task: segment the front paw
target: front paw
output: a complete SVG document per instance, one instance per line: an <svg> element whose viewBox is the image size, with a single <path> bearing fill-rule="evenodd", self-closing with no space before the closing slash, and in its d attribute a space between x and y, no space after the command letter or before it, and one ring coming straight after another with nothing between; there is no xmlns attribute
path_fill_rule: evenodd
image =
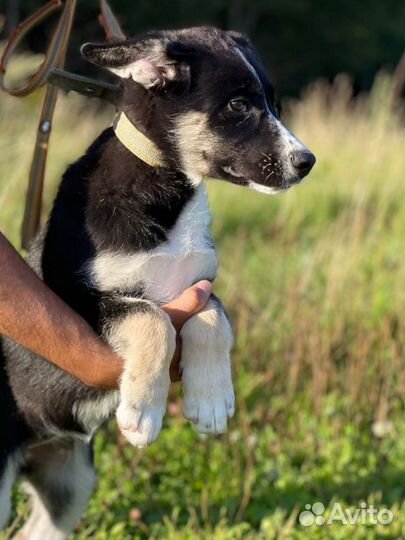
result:
<svg viewBox="0 0 405 540"><path fill-rule="evenodd" d="M132 405L125 400L122 400L117 410L116 415L119 427L122 433L133 446L141 448L149 445L156 439L161 429L163 416L166 408L162 406L154 406L150 404L142 404Z"/></svg>
<svg viewBox="0 0 405 540"><path fill-rule="evenodd" d="M210 386L207 380L198 387L193 384L193 388L189 388L185 391L185 395L183 403L183 412L185 417L191 421L199 432L204 433L218 434L226 432L227 428L227 420L233 416L235 410L234 403L235 399L232 384L228 384L224 386L215 384Z"/></svg>

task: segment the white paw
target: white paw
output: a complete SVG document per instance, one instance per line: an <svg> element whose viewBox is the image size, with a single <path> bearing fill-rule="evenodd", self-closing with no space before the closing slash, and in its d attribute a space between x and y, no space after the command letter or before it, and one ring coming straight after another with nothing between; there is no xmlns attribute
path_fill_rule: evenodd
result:
<svg viewBox="0 0 405 540"><path fill-rule="evenodd" d="M116 413L118 424L122 433L133 446L138 447L145 447L152 443L157 437L161 429L163 416L165 411L164 407L155 407L150 405L144 406L132 406L125 401L121 401Z"/></svg>
<svg viewBox="0 0 405 540"><path fill-rule="evenodd" d="M199 432L215 434L224 433L227 428L227 420L234 415L234 393L232 387L228 388L226 392L223 388L219 388L214 392L205 392L203 386L197 391L186 393L183 404L183 412L185 417L191 421Z"/></svg>
<svg viewBox="0 0 405 540"><path fill-rule="evenodd" d="M206 308L186 323L182 330L182 380L184 392L183 410L185 417L189 419L194 423L197 430L203 433L222 433L226 432L228 419L234 415L234 395L232 381L230 354L233 342L232 331L229 322L218 301L210 300Z"/></svg>

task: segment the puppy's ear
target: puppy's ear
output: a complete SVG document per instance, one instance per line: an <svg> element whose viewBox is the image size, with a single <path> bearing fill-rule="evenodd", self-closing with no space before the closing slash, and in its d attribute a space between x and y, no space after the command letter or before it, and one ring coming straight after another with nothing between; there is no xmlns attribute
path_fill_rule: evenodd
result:
<svg viewBox="0 0 405 540"><path fill-rule="evenodd" d="M234 31L227 31L228 36L232 38L237 45L243 48L247 48L252 47L252 45L248 37L241 33Z"/></svg>
<svg viewBox="0 0 405 540"><path fill-rule="evenodd" d="M93 63L109 70L123 79L131 79L147 89L165 86L169 82L184 80L185 70L174 57L169 56L170 42L155 38L148 38L134 42L128 41L116 43L97 44L87 43L82 46L81 51L84 58Z"/></svg>

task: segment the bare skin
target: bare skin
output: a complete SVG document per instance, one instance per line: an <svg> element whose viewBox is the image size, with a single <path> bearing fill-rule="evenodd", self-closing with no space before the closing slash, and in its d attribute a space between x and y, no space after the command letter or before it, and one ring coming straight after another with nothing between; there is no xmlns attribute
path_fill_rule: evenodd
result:
<svg viewBox="0 0 405 540"><path fill-rule="evenodd" d="M36 275L0 232L0 333L10 338L26 348L43 357L79 379L89 386L106 389L117 388L122 369L122 361L99 337L88 324L45 285ZM178 333L186 321L205 306L211 293L211 282L203 280L188 289L182 295L162 308L170 317ZM178 343L171 367L170 374L173 381L180 379L179 365L181 352L181 343L178 337Z"/></svg>

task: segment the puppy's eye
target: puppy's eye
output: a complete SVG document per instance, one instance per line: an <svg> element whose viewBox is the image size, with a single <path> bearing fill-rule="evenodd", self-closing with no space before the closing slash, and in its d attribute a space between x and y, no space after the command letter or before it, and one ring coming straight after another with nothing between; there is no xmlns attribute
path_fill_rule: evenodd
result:
<svg viewBox="0 0 405 540"><path fill-rule="evenodd" d="M248 100L244 98L237 98L229 101L228 106L229 109L235 112L241 113L246 112L249 110L250 104Z"/></svg>

